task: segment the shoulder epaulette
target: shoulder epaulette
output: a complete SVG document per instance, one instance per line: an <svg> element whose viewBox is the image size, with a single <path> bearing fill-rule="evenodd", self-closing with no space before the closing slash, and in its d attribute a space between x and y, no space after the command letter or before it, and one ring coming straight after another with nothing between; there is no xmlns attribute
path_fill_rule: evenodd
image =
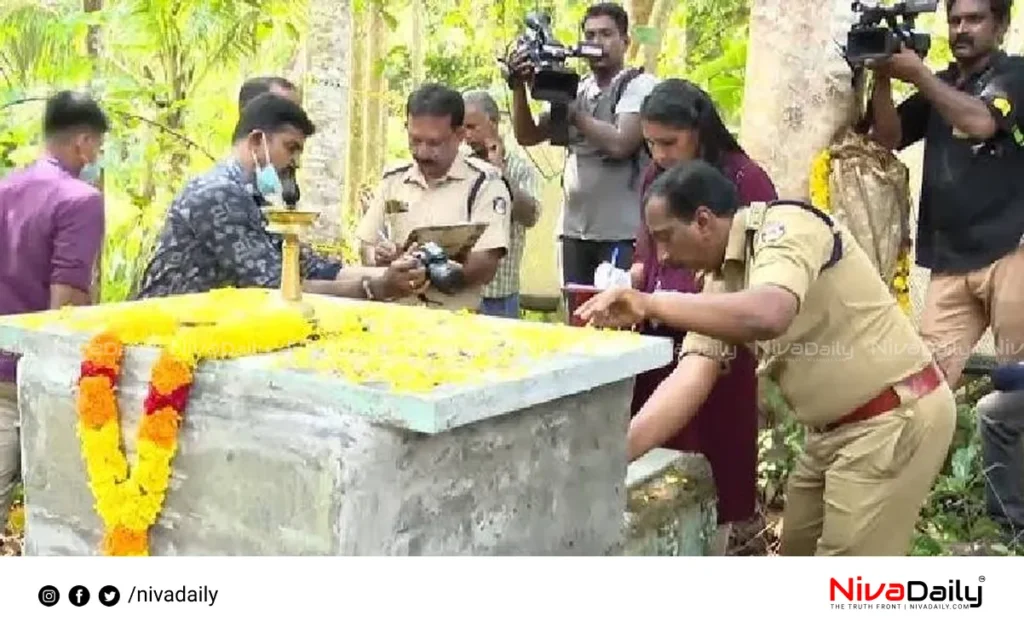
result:
<svg viewBox="0 0 1024 633"><path fill-rule="evenodd" d="M414 163L413 162L410 162L391 168L385 170L382 176L382 179L405 172L409 171L413 167Z"/></svg>
<svg viewBox="0 0 1024 633"><path fill-rule="evenodd" d="M484 175L489 179L496 180L501 177L501 171L496 167L490 163L474 156L465 156L464 158L467 165L475 171Z"/></svg>

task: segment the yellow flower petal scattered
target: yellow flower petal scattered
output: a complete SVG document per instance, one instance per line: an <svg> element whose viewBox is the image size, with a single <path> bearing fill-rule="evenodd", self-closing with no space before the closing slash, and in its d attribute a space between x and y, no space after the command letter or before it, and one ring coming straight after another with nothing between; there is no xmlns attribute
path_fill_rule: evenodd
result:
<svg viewBox="0 0 1024 633"><path fill-rule="evenodd" d="M315 323L279 301L276 291L227 289L202 294L0 318L0 322L46 330L88 333L129 346L153 346L185 366L176 368L165 356L155 365L146 406L150 431L136 438L137 463L130 467L122 447L114 384L84 375L80 381L78 409L87 413L78 424L81 449L96 510L106 527L102 549L108 555L147 555L149 530L158 518L169 489L177 443L176 428L185 424L183 403L150 401L153 395L167 397L179 385L190 383L198 364L206 360L241 358L279 352L273 362L279 367L322 372L400 392L427 392L439 387L521 376L534 366L559 353L583 353L626 348L640 340L637 334L476 317L470 314L308 296L316 312ZM173 411L179 422L171 432L165 419L159 433L154 428L156 417ZM103 389L81 389L100 382Z"/></svg>

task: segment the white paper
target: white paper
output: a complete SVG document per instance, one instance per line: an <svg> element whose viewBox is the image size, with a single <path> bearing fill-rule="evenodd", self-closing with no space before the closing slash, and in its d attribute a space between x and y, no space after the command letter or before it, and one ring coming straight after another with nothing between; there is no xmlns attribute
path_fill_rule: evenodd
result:
<svg viewBox="0 0 1024 633"><path fill-rule="evenodd" d="M631 287L631 281L629 272L616 267L610 262L605 262L601 263L596 269L594 279L594 286L600 290L604 290L615 287Z"/></svg>

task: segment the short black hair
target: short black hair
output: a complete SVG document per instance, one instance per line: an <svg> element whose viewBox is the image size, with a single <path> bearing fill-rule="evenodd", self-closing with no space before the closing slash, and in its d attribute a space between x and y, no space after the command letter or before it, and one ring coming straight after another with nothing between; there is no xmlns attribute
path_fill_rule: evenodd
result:
<svg viewBox="0 0 1024 633"><path fill-rule="evenodd" d="M990 9L995 19L1002 24L1008 24L1011 18L1012 10L1013 0L988 0ZM947 14L953 7L957 0L946 0L946 6Z"/></svg>
<svg viewBox="0 0 1024 633"><path fill-rule="evenodd" d="M406 118L425 116L436 117L450 116L451 127L457 128L464 124L465 108L464 99L459 92L439 83L425 83L411 93L406 104Z"/></svg>
<svg viewBox="0 0 1024 633"><path fill-rule="evenodd" d="M668 205L668 212L673 216L685 222L691 222L698 208L705 207L718 217L729 217L734 215L739 206L739 199L736 187L721 171L706 161L698 159L684 162L664 172L650 186L645 197L645 205L653 197L663 197Z"/></svg>
<svg viewBox="0 0 1024 633"><path fill-rule="evenodd" d="M658 83L646 97L641 107L641 119L680 130L697 130L699 146L698 156L722 169L726 156L731 153L744 153L739 143L723 122L717 108L712 99L703 89L689 81L677 78L668 78Z"/></svg>
<svg viewBox="0 0 1024 633"><path fill-rule="evenodd" d="M585 26L586 21L592 18L602 16L611 18L615 23L620 34L625 36L629 36L629 19L627 11L620 4L612 2L601 2L589 6L582 19L580 25L581 31Z"/></svg>
<svg viewBox="0 0 1024 633"><path fill-rule="evenodd" d="M66 90L53 95L46 101L43 127L45 136L49 138L63 133L84 130L98 134L104 134L110 130L109 120L99 105L92 97L85 93Z"/></svg>
<svg viewBox="0 0 1024 633"><path fill-rule="evenodd" d="M275 76L264 76L252 78L244 82L240 89L238 97L238 105L240 112L251 101L255 98L270 91L275 86L287 89L287 90L296 91L296 86L290 81L283 77Z"/></svg>
<svg viewBox="0 0 1024 633"><path fill-rule="evenodd" d="M302 107L289 99L272 93L266 93L256 97L246 105L242 111L232 137L233 142L237 142L256 130L261 130L269 134L273 134L286 126L292 126L298 129L307 137L313 135L317 130Z"/></svg>

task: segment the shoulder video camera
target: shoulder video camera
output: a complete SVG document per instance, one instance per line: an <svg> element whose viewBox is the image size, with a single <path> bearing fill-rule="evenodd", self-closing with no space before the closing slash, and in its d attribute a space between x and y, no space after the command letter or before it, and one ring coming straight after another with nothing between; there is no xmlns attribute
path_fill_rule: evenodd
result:
<svg viewBox="0 0 1024 633"><path fill-rule="evenodd" d="M868 61L884 60L900 50L901 45L913 50L921 57L926 56L931 46L931 37L926 33L919 33L914 30L916 18L923 13L932 13L937 10L938 0L907 0L891 6L867 5L859 0L852 3L853 11L860 13L860 19L849 29L844 54L849 64L854 68L861 67Z"/></svg>
<svg viewBox="0 0 1024 633"><path fill-rule="evenodd" d="M579 74L566 67L565 62L571 58L600 59L605 55L600 46L584 43L569 47L558 42L553 35L550 16L540 12L531 12L525 17L526 32L518 38L514 44L513 56L527 58L533 68L532 99L550 103L551 145L564 146L569 144L568 105L575 100L580 79ZM510 79L512 72L508 59L499 59L506 80Z"/></svg>

